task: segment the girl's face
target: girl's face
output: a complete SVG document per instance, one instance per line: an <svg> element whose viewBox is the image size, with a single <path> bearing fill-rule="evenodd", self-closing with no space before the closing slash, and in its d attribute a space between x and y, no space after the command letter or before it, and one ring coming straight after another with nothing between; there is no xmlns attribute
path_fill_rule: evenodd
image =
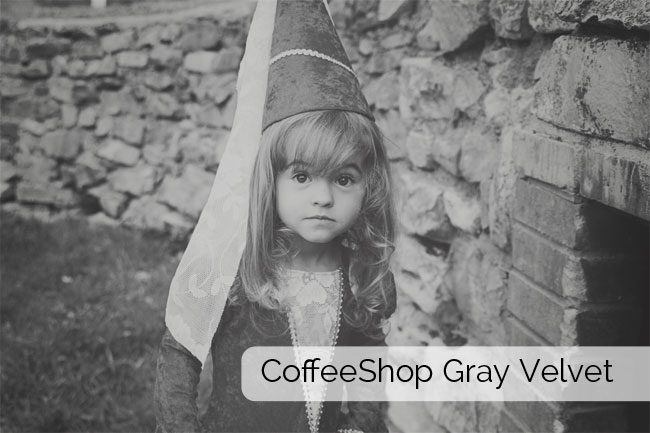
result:
<svg viewBox="0 0 650 433"><path fill-rule="evenodd" d="M276 207L279 217L286 226L308 243L313 244L327 244L348 231L359 215L365 194L365 185L360 158L352 158L341 167L326 175L315 175L306 164L298 162L291 164L276 177Z"/></svg>

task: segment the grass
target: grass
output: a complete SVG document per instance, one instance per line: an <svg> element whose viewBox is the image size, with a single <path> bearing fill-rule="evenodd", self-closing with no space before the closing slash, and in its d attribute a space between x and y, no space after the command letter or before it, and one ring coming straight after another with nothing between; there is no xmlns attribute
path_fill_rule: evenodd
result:
<svg viewBox="0 0 650 433"><path fill-rule="evenodd" d="M161 236L130 231L119 227L95 227L78 220L66 220L48 224L2 214L0 229L0 259L1 281L0 308L1 353L0 428L2 432L29 431L52 432L72 431L135 432L153 431L155 427L152 398L156 354L164 326L163 317L168 288L183 247Z"/></svg>

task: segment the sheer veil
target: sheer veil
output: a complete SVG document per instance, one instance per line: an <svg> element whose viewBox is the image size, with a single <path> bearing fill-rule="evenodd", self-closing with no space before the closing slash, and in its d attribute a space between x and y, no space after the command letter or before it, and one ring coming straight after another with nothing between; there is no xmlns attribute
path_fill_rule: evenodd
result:
<svg viewBox="0 0 650 433"><path fill-rule="evenodd" d="M245 243L250 178L261 135L266 94L270 55L277 0L259 0L250 27L237 82L237 104L233 126L208 199L171 283L166 309L165 323L172 335L203 364L208 355L212 339L223 313L229 290L236 274Z"/></svg>

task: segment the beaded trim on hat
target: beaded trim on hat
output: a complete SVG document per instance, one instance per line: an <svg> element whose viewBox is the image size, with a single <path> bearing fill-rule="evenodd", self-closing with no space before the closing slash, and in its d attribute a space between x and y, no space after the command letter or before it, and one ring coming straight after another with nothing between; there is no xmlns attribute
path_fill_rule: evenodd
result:
<svg viewBox="0 0 650 433"><path fill-rule="evenodd" d="M345 69L356 77L356 73L349 67L343 63L327 55L317 51L309 49L290 49L282 52L271 58L270 63L268 64L272 65L279 60L286 57L296 55L302 55L314 57L322 59L330 62Z"/></svg>

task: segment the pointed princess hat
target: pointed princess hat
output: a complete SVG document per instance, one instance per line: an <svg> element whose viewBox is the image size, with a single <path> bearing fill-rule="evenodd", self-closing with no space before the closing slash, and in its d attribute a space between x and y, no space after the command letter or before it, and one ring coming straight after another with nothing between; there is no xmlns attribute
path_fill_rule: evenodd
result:
<svg viewBox="0 0 650 433"><path fill-rule="evenodd" d="M264 120L264 128L275 122L303 112L332 109L356 112L374 120L355 74L330 17L325 3L321 0L278 0L273 36Z"/></svg>
<svg viewBox="0 0 650 433"><path fill-rule="evenodd" d="M190 351L201 363L205 361L225 306L229 290L233 283L245 245L250 179L262 132L271 124L303 112L332 109L356 112L374 120L355 74L332 22L325 0L259 0L251 24L237 83L237 106L232 129L207 202L200 216L196 227L171 283L166 310L166 324L174 338Z"/></svg>

